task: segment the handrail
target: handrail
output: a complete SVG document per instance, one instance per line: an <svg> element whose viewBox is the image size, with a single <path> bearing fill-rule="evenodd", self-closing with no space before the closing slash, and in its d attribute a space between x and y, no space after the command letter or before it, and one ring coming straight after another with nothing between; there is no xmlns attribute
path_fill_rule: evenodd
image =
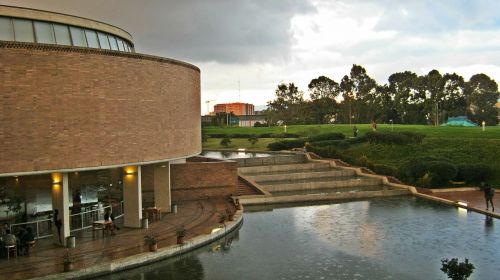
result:
<svg viewBox="0 0 500 280"><path fill-rule="evenodd" d="M99 216L103 215L105 209L110 208L113 212L112 206L110 205L99 207L99 208L70 215L70 228L73 227L70 231L71 232L79 231L88 228L92 227L92 221L99 220ZM52 230L52 219L44 219L40 220L32 221L29 222L17 223L9 225L11 232L15 228L26 227L30 226L35 228L35 239L39 239L51 237L53 235ZM124 216L123 211L123 201L121 201L120 206L119 213L115 218L116 219L122 218ZM100 204L96 204L91 206L93 207Z"/></svg>

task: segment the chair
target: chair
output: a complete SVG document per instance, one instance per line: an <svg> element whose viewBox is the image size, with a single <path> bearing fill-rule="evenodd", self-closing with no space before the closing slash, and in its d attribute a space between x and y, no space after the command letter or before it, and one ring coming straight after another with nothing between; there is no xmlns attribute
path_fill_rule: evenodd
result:
<svg viewBox="0 0 500 280"><path fill-rule="evenodd" d="M17 250L16 245L4 245L5 250L6 248L7 254L7 258L10 259L10 254L12 250L14 253L14 257L18 258L17 257Z"/></svg>
<svg viewBox="0 0 500 280"><path fill-rule="evenodd" d="M36 245L36 240L31 241L27 242L26 253L29 257L30 254L30 252Z"/></svg>

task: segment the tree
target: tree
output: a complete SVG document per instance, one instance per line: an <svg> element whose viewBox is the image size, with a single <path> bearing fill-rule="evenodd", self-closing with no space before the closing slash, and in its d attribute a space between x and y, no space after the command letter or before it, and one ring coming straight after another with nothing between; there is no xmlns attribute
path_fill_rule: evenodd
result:
<svg viewBox="0 0 500 280"><path fill-rule="evenodd" d="M458 262L458 258L452 258L451 260L445 259L441 260L442 264L442 266L441 271L442 271L447 274L448 278L452 279L453 280L466 280L472 273L475 268L473 264L469 262L467 258L465 258L465 262Z"/></svg>
<svg viewBox="0 0 500 280"><path fill-rule="evenodd" d="M401 123L405 124L410 123L425 123L425 118L423 117L422 110L425 97L419 91L419 87L420 83L419 78L415 73L408 71L403 72L398 72L389 76L389 93L393 101L392 114L394 123Z"/></svg>
<svg viewBox="0 0 500 280"><path fill-rule="evenodd" d="M318 78L311 80L308 86L310 93L311 101L306 104L306 110L309 123L317 123L321 124L325 123L329 123L333 117L336 113L337 106L335 98L339 95L339 87L338 83L331 79L325 76L319 76Z"/></svg>
<svg viewBox="0 0 500 280"><path fill-rule="evenodd" d="M223 138L220 142L220 145L226 147L228 147L231 142L231 139L227 137Z"/></svg>
<svg viewBox="0 0 500 280"><path fill-rule="evenodd" d="M497 83L488 76L484 74L477 74L472 76L466 84L465 91L466 98L468 99L468 117L473 121L479 124L485 121L487 125L496 125L498 122L498 110L495 105L500 95Z"/></svg>
<svg viewBox="0 0 500 280"><path fill-rule="evenodd" d="M259 138L255 135L251 135L248 139L248 140L251 144L253 147L259 140Z"/></svg>
<svg viewBox="0 0 500 280"><path fill-rule="evenodd" d="M446 73L442 78L443 90L441 102L441 112L444 120L451 116L466 115L466 106L465 87L465 83L463 77L455 73L451 74Z"/></svg>
<svg viewBox="0 0 500 280"><path fill-rule="evenodd" d="M292 83L287 84L281 83L283 84L279 84L275 92L276 96L276 99L268 102L268 114L267 116L273 124L280 120L287 124L295 124L300 123L304 119L300 115L301 105L303 105L303 92L299 91L297 87Z"/></svg>
<svg viewBox="0 0 500 280"><path fill-rule="evenodd" d="M318 78L312 79L308 86L310 92L310 96L311 100L316 100L326 98L331 99L335 99L339 94L339 84L333 80L325 76L319 76Z"/></svg>
<svg viewBox="0 0 500 280"><path fill-rule="evenodd" d="M376 101L376 96L377 94L376 89L377 83L367 73L365 69L361 66L354 64L351 69L349 78L351 82L352 88L352 93L355 99L354 103L356 120L358 122L369 122L372 120L377 119L380 111L380 109Z"/></svg>
<svg viewBox="0 0 500 280"><path fill-rule="evenodd" d="M430 116L432 122L436 126L441 123L440 109L442 105L443 97L443 90L444 84L442 75L435 69L430 71L427 75L423 77L423 87L426 100L425 102L424 111L426 113Z"/></svg>

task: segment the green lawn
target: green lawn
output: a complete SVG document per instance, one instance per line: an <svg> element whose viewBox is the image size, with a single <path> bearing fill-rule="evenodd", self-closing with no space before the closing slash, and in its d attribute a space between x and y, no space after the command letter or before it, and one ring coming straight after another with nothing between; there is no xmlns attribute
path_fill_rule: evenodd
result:
<svg viewBox="0 0 500 280"><path fill-rule="evenodd" d="M398 168L416 156L434 156L446 158L456 164L467 164L480 163L490 166L495 172L491 182L495 187L500 187L500 126L487 127L484 133L480 127L439 127L419 125L401 125L379 124L378 131L410 131L424 133L426 137L421 144L405 145L401 146L397 145L372 144L366 143L351 145L348 149L342 150L343 157L348 161L354 161L365 155L371 163L378 164L385 164ZM296 125L287 127L287 133L296 133L302 136L330 132L342 132L348 137L352 136L352 127L348 125ZM232 127L226 128L211 127L202 129L204 134L217 133L233 134L240 133L251 134L274 133L284 133L284 127L266 127L262 128L244 127ZM253 146L244 138L240 139L232 138L232 143L227 149L245 148L255 150L267 150L267 144L282 139L262 138ZM226 148L219 144L221 139L210 138L207 142L203 143L203 149L219 149ZM371 130L370 124L356 124L361 135Z"/></svg>

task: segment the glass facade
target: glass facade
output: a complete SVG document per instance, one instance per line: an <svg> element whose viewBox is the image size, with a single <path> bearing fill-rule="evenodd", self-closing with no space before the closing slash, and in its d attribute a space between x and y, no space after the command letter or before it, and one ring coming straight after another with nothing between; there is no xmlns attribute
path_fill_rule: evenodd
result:
<svg viewBox="0 0 500 280"><path fill-rule="evenodd" d="M52 44L96 48L128 52L134 52L133 47L125 40L114 35L90 29L56 23L42 21L0 16L0 40L5 41L13 41Z"/></svg>
<svg viewBox="0 0 500 280"><path fill-rule="evenodd" d="M35 42L35 39L33 29L33 24L31 20L19 19L13 19L15 41L26 42Z"/></svg>
<svg viewBox="0 0 500 280"><path fill-rule="evenodd" d="M55 37L53 27L52 25L46 22L42 22L36 21L34 23L36 39L37 42L40 43L55 44Z"/></svg>

